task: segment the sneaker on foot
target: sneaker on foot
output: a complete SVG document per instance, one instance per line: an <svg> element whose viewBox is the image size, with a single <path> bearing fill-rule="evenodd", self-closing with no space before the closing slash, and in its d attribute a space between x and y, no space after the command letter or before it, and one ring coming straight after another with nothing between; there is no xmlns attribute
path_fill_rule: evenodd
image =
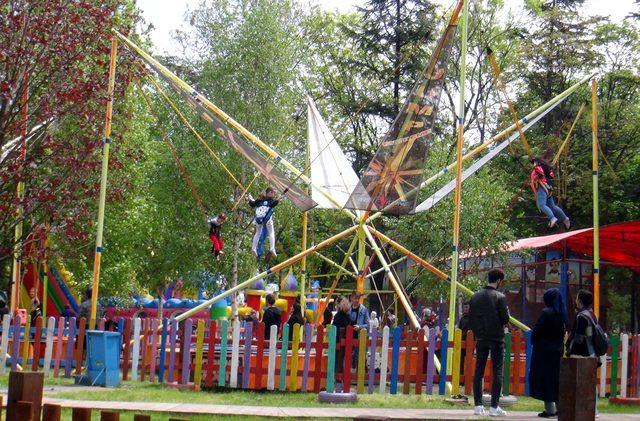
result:
<svg viewBox="0 0 640 421"><path fill-rule="evenodd" d="M557 221L557 218L554 217L554 218L550 220L549 225L550 228L552 228L556 225Z"/></svg>
<svg viewBox="0 0 640 421"><path fill-rule="evenodd" d="M498 406L499 407L493 408L493 407L489 409L489 415L493 417L505 417L508 415L507 414L503 409Z"/></svg>
<svg viewBox="0 0 640 421"><path fill-rule="evenodd" d="M570 220L568 217L565 221L564 219L564 225L567 230L570 230L571 225Z"/></svg>
<svg viewBox="0 0 640 421"><path fill-rule="evenodd" d="M474 415L480 416L484 416L485 415L485 411L483 406L481 405L479 406L475 406L474 409Z"/></svg>

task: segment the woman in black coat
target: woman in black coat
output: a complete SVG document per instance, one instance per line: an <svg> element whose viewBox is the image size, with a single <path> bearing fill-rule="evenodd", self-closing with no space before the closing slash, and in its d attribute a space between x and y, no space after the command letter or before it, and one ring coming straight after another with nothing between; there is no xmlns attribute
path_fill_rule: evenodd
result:
<svg viewBox="0 0 640 421"><path fill-rule="evenodd" d="M564 338L567 321L567 311L561 292L556 288L551 288L545 292L544 297L545 308L533 329L531 337L532 347L532 361L529 373L530 396L545 402L545 410L539 416L545 418L556 416L557 412L556 404L558 400L560 363L564 350Z"/></svg>

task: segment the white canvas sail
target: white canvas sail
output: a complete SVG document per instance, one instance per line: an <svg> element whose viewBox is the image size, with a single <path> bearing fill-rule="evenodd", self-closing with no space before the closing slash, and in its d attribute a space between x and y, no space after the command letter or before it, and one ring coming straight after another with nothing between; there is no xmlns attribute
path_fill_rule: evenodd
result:
<svg viewBox="0 0 640 421"><path fill-rule="evenodd" d="M349 161L344 154L318 111L312 98L307 97L308 109L308 133L311 181L317 186L330 194L342 208L346 203L359 180ZM330 209L337 209L337 207L317 189L312 187L312 199L317 203L319 208Z"/></svg>

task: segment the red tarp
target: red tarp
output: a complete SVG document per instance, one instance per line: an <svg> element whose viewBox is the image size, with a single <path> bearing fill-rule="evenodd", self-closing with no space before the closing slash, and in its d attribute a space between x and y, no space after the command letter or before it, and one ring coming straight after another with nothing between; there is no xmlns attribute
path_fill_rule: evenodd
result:
<svg viewBox="0 0 640 421"><path fill-rule="evenodd" d="M632 221L604 226L600 228L600 257L602 261L629 267L635 271L640 271L640 221ZM562 249L565 245L571 251L589 256L593 255L593 227L559 234L522 239L510 244L507 250L514 251L522 249L543 248Z"/></svg>

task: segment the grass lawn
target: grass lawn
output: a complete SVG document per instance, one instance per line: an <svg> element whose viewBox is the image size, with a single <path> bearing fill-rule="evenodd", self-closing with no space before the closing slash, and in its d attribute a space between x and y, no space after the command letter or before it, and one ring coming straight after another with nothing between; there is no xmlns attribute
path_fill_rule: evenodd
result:
<svg viewBox="0 0 640 421"><path fill-rule="evenodd" d="M47 392L48 396L67 399L113 401L176 402L254 406L300 407L320 407L328 405L319 403L315 393L263 392L221 389L210 391L199 391L181 390L170 387L144 382L128 382L118 389L107 389L97 388L93 390L81 390L75 391L67 389L59 392ZM472 408L468 406L453 405L447 402L440 395L416 395L364 394L358 396L358 402L353 404L342 404L338 406L351 407L382 408L431 408L435 409ZM609 404L608 400L600 399L598 403L599 410L604 413L635 413L638 407ZM526 397L518 397L518 404L508 409L518 411L542 411L542 402Z"/></svg>
<svg viewBox="0 0 640 421"><path fill-rule="evenodd" d="M115 389L98 388L90 389L84 387L73 390L73 379L46 379L45 394L50 397L80 400L145 402L192 403L252 406L299 407L313 407L334 406L335 404L319 404L315 393L263 392L221 389L195 392L146 382L123 382L122 387ZM377 408L394 408L471 409L471 406L452 405L438 395L396 395L364 394L358 396L358 402L354 404L340 404L335 406ZM598 405L600 411L604 413L637 413L637 407L610 404L606 399L600 399ZM508 409L514 411L542 411L542 402L526 397L518 397L518 403ZM210 416L182 415L168 415L153 414L152 420L187 419L192 421L211 419ZM227 420L263 420L267 418L255 417L216 416L216 419ZM0 387L7 388L8 375L0 376ZM133 414L122 413L120 420L133 420ZM63 419L71 419L71 412L64 410ZM94 415L97 420L97 411Z"/></svg>

